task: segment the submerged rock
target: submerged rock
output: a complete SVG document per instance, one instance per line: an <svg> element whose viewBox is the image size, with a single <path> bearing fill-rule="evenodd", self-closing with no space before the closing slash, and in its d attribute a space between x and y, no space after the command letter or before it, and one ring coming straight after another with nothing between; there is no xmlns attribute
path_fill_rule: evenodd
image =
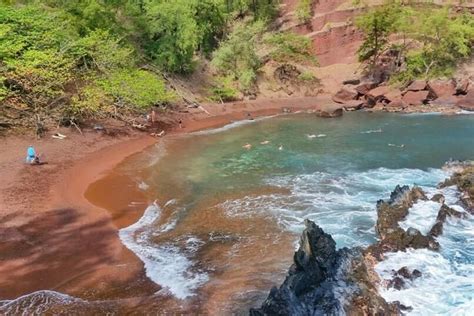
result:
<svg viewBox="0 0 474 316"><path fill-rule="evenodd" d="M387 284L387 288L393 288L397 290L400 290L405 288L406 280L408 280L412 281L422 276L422 274L419 270L415 269L411 272L408 268L409 267L404 266L397 271L393 273L394 278L393 279L388 281Z"/></svg>
<svg viewBox="0 0 474 316"><path fill-rule="evenodd" d="M435 194L431 199L431 201L437 202L441 204L444 204L445 200L445 197L441 194Z"/></svg>

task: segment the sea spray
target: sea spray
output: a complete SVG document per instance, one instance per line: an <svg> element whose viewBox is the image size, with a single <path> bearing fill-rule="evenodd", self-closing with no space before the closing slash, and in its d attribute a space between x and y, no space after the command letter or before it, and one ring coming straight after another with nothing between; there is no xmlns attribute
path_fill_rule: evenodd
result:
<svg viewBox="0 0 474 316"><path fill-rule="evenodd" d="M161 214L161 210L156 202L148 206L140 220L133 224L119 231L120 238L125 245L137 255L144 264L147 277L168 291L178 299L185 299L195 294L194 291L203 284L208 281L208 276L205 272L199 271L191 271L194 264L183 252L179 247L170 243L166 244L155 244L152 240L154 229L153 224L157 222ZM196 246L195 243L190 246Z"/></svg>
<svg viewBox="0 0 474 316"><path fill-rule="evenodd" d="M422 277L408 282L401 290L397 290L383 286L379 288L381 295L388 301L399 301L403 304L413 308L409 315L432 315L436 314L457 315L470 315L474 304L474 267L473 263L474 253L474 217L464 210L459 203L460 192L453 187L448 187L441 189L432 189L430 194L441 193L446 199L446 205L464 214L464 218L447 218L443 226L443 234L437 238L440 248L439 252L426 249L409 249L405 252L386 253L384 260L377 264L375 269L383 281L393 278L393 272L407 266L409 270L417 269L422 272ZM432 218L436 218L434 202L419 202L412 207L405 221L401 223L401 227L415 227L426 232L428 224L432 222Z"/></svg>
<svg viewBox="0 0 474 316"><path fill-rule="evenodd" d="M69 309L78 311L80 307L85 307L89 304L87 301L54 291L46 290L41 290L21 296L12 300L0 300L0 315L33 315L54 314L59 311L64 311Z"/></svg>
<svg viewBox="0 0 474 316"><path fill-rule="evenodd" d="M400 169L377 168L361 172L356 172L341 174L334 174L323 172L291 176L271 177L264 180L266 184L290 190L290 194L272 194L256 196L251 195L239 199L225 201L220 206L224 209L227 216L239 218L250 218L256 216L272 216L282 228L298 234L304 227L304 219L311 219L320 225L334 237L338 247L366 246L375 241L375 232L373 228L376 220L375 203L380 197L388 195L397 184L417 185L434 190L439 182L445 179L449 173L440 169L430 169L426 170L404 168Z"/></svg>

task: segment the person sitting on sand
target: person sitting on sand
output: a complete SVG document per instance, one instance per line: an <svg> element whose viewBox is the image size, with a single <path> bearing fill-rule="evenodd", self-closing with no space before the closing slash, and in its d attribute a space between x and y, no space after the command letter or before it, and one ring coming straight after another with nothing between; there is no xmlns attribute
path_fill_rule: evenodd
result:
<svg viewBox="0 0 474 316"><path fill-rule="evenodd" d="M39 156L37 156L36 152L33 146L31 145L30 145L27 150L27 154L26 161L27 163L31 164L40 163Z"/></svg>

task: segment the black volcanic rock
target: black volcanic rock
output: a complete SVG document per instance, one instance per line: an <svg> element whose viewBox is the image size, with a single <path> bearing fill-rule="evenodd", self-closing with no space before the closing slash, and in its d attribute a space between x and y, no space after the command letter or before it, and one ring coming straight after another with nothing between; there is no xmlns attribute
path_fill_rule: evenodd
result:
<svg viewBox="0 0 474 316"><path fill-rule="evenodd" d="M304 313L307 307L303 297L309 292L314 291L314 295L320 303L324 302L329 305L335 305L334 293L330 292L329 286L322 286L323 282L328 281L334 276L338 266L337 261L340 254L336 251L335 242L330 235L326 233L312 221L305 220L305 224L306 228L303 232L300 241L300 246L294 255L294 264L290 267L288 275L280 289L273 288L260 309L256 310L251 310L251 315L292 315ZM322 309L332 309L332 306L321 306Z"/></svg>
<svg viewBox="0 0 474 316"><path fill-rule="evenodd" d="M435 224L428 235L423 235L419 230L412 228L405 230L400 227L399 222L407 216L411 207L420 200L428 200L425 194L419 187L397 186L387 201L381 200L377 202L377 217L376 230L380 241L364 249L357 248L336 250L336 244L332 237L311 221L305 220L305 229L300 240L300 246L294 255L294 261L283 284L278 288L274 287L260 308L250 310L251 316L274 315L399 315L403 312L412 310L411 306L405 306L399 302L388 303L379 295L380 280L374 270L375 262L383 260L386 252L404 251L409 248L439 250L439 245L434 238L442 233L443 224L448 216L461 217L466 215L444 205L445 197L439 194L432 199L442 204ZM456 185L465 195L460 199L469 207L473 205L474 187L474 165L464 165L462 172L457 173L442 186ZM408 267L403 267L393 273L393 279L387 281L387 288L403 289L408 281L412 281L422 276L420 270L409 271Z"/></svg>
<svg viewBox="0 0 474 316"><path fill-rule="evenodd" d="M348 310L359 313L364 309L378 314L383 313L390 315L398 314L397 306L388 303L378 295L375 286L371 283L368 270L363 261L361 250L356 248L350 250L346 248L336 250L336 244L332 237L311 221L305 220L306 227L300 240L300 246L294 256L294 264L290 267L288 275L280 288L272 288L269 295L260 308L250 310L250 315L254 316L269 315L330 315L341 314Z"/></svg>

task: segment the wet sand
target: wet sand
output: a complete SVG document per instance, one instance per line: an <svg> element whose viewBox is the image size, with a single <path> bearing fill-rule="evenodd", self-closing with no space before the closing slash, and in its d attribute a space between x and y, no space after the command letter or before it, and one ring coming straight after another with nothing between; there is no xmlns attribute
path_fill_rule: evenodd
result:
<svg viewBox="0 0 474 316"><path fill-rule="evenodd" d="M60 130L69 137L64 141L52 139L48 136L38 142L26 137L9 137L2 139L0 147L0 246L0 299L10 299L39 290L50 289L91 300L146 296L156 292L160 288L145 276L142 263L136 256L123 246L118 236L118 230L136 221L142 214L143 209L129 206L127 202L140 200L148 204L147 198L135 190L127 190L130 179L117 179L115 185L116 191L108 191L104 204L95 207L83 196L89 185L112 171L122 160L156 143L159 139L134 133L130 136L110 137L91 132L80 135L70 130ZM251 112L251 117L266 116L281 113L284 107L293 110L315 110L330 99L326 96L317 97L241 102L230 104L203 105L202 109L191 109L176 116L183 120L183 128L176 127L172 133L180 133L219 127L234 121L248 119L247 114ZM28 166L23 164L24 152L29 144L35 145L38 151L43 154L48 164L40 166ZM94 192L99 195L107 192Z"/></svg>

